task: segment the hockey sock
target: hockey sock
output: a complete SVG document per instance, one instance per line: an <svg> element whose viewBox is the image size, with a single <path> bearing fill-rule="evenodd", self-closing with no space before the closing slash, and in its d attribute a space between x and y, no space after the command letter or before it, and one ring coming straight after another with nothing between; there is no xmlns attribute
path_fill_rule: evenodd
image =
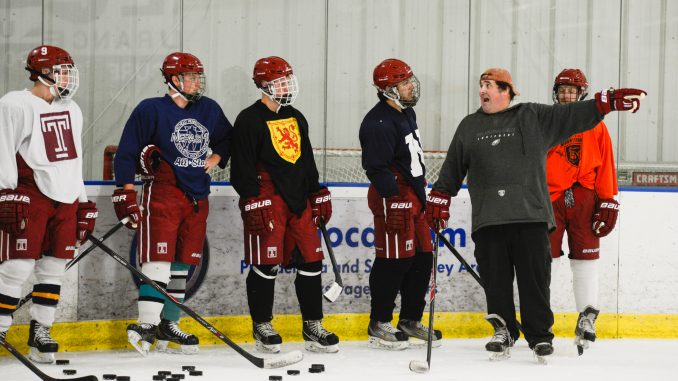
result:
<svg viewBox="0 0 678 381"><path fill-rule="evenodd" d="M247 276L246 283L248 302L251 317L254 322L269 322L273 319L272 312L273 308L275 280L278 272L278 265L252 265L251 269Z"/></svg>
<svg viewBox="0 0 678 381"><path fill-rule="evenodd" d="M62 278L64 274L67 260L44 255L42 258L36 261L34 273L37 281L33 288L32 297L33 304L30 309L31 317L43 326L51 327L55 319L56 307L59 301Z"/></svg>
<svg viewBox="0 0 678 381"><path fill-rule="evenodd" d="M168 293L179 301L183 302L185 298L186 287L188 274L190 267L190 265L180 262L175 262L171 264L170 271L171 274L167 289ZM180 308L175 304L169 300L165 300L162 312L162 317L167 320L172 321L178 321L180 317Z"/></svg>
<svg viewBox="0 0 678 381"><path fill-rule="evenodd" d="M323 318L322 305L322 285L321 280L322 264L321 260L316 262L301 264L297 266L297 275L295 279L295 289L303 320L320 320Z"/></svg>
<svg viewBox="0 0 678 381"><path fill-rule="evenodd" d="M35 261L32 259L12 259L0 263L0 332L8 330L12 322L12 315L15 311L22 295L22 286L29 277L34 266Z"/></svg>
<svg viewBox="0 0 678 381"><path fill-rule="evenodd" d="M431 270L433 262L433 257L431 252L417 252L414 257L414 261L411 268L406 272L400 289L401 297L401 304L400 319L405 319L415 321L420 321L422 317L426 304L426 295L430 284L431 274Z"/></svg>
<svg viewBox="0 0 678 381"><path fill-rule="evenodd" d="M598 297L598 289L599 285L598 280L598 260L569 260L573 275L573 287L576 306L578 312L583 312L587 306L591 306L597 309Z"/></svg>
<svg viewBox="0 0 678 381"><path fill-rule="evenodd" d="M165 297L150 285L143 283L139 288L138 311L139 315L138 320L141 323L146 323L156 325L160 324L160 317L165 301ZM142 273L154 281L163 289L167 289L167 284L170 277L170 262L162 262L156 261L142 264Z"/></svg>

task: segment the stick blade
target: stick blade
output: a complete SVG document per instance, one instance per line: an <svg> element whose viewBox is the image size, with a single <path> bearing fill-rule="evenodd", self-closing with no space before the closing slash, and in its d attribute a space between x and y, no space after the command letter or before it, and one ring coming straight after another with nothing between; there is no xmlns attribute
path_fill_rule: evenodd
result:
<svg viewBox="0 0 678 381"><path fill-rule="evenodd" d="M337 283L335 282L334 282L328 291L324 293L324 297L328 302L333 303L339 296L342 292L343 291L343 287Z"/></svg>
<svg viewBox="0 0 678 381"><path fill-rule="evenodd" d="M427 373L430 369L429 363L425 361L413 360L409 362L409 369L414 372L419 373Z"/></svg>
<svg viewBox="0 0 678 381"><path fill-rule="evenodd" d="M283 367L291 365L299 362L303 359L303 355L301 351L296 350L290 352L274 356L269 358L265 358L264 361L263 367L267 369L271 369Z"/></svg>

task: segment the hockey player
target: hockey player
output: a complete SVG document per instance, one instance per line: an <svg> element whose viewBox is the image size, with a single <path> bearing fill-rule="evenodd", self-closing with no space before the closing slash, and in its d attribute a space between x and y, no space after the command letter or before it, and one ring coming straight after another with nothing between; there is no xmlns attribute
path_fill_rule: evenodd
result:
<svg viewBox="0 0 678 381"><path fill-rule="evenodd" d="M564 254L561 250L564 232L567 231L570 263L573 275L573 284L576 307L580 314L575 328L576 344L581 354L591 341L596 339L595 322L599 312L597 308L598 286L598 271L597 267L600 251L600 237L605 237L614 229L620 204L613 198L618 192L612 142L605 124L602 120L595 128L572 136L565 142L552 148L548 153L546 165L547 181L555 217L556 229L550 233L551 253L554 259L560 258ZM587 96L588 84L586 77L580 69L564 69L555 79L553 89L554 103L563 104L584 100Z"/></svg>
<svg viewBox="0 0 678 381"><path fill-rule="evenodd" d="M251 267L246 280L247 296L257 349L264 352L279 352L282 339L272 326L275 281L279 265L296 268L295 289L303 321L302 331L306 349L315 352L338 352L338 336L323 327L322 294L321 275L323 254L316 226L328 222L331 216L331 196L327 187L321 187L309 137L308 124L302 113L292 106L298 94L298 83L291 66L282 58L273 56L260 59L254 64L253 81L262 93L261 98L238 114L233 131L231 181L240 198L239 204L244 225L244 260Z"/></svg>
<svg viewBox="0 0 678 381"><path fill-rule="evenodd" d="M494 68L486 70L479 78L481 108L462 120L456 131L443 164L438 181L434 185L426 211L428 220L443 219L449 216L450 196L456 196L466 175L472 204L472 235L475 245L475 255L485 287L488 317L497 332L485 348L490 352L503 351L511 347L519 332L513 300L513 279L516 275L519 291L523 333L538 359L553 352L551 328L553 324L549 295L551 260L548 233L554 226L554 218L546 181L545 160L549 148L565 141L572 135L592 129L611 111L637 110L645 92L637 89L609 89L597 93L594 100L552 106L530 103L523 103L509 107L514 96L519 94L508 71Z"/></svg>
<svg viewBox="0 0 678 381"><path fill-rule="evenodd" d="M163 97L144 99L133 111L124 128L114 162L116 184L121 188L115 190L112 199L118 218L130 217L129 228L138 229L137 251L142 272L167 290L176 299L184 301L187 274L191 265L197 265L201 260L206 232L206 222L209 210L210 177L209 172L217 165L224 168L229 158L230 135L232 127L217 102L203 95L205 88L204 66L197 57L188 53L174 52L165 57L161 71L169 92ZM152 344L158 339L157 351L168 351L168 342L180 344L182 354L197 353L199 341L195 335L185 333L178 326L180 310L149 285L143 283L139 288L138 311L138 324L130 324L127 328L129 342L143 355L147 355ZM145 179L141 199L142 209L137 203L137 193L133 184L137 168Z"/></svg>
<svg viewBox="0 0 678 381"><path fill-rule="evenodd" d="M73 257L77 248L94 229L97 212L95 203L88 202L82 177L82 153L81 136L83 120L81 109L72 99L78 88L78 70L70 54L59 47L43 45L29 51L25 69L29 72L33 87L29 90L13 91L0 98L0 336L4 337L12 322L12 316L22 295L22 286L33 272L36 279L32 295L31 317L28 344L30 348L29 358L39 363L52 363L59 344L50 336L50 329L54 321L66 262Z"/></svg>
<svg viewBox="0 0 678 381"><path fill-rule="evenodd" d="M423 213L426 200L425 187L425 168L421 143L414 107L420 97L420 83L409 66L400 59L385 59L373 70L373 83L377 90L378 102L363 119L359 134L362 151L362 165L371 184L368 190L368 204L374 216L375 242L376 257L370 274L371 304L370 322L368 327L369 347L397 350L407 348L410 336L417 343L428 340L428 328L422 325L420 321L426 304L425 297L430 279L433 260L431 235ZM399 292L401 296L401 308L397 329L391 324L395 301ZM432 346L440 346L442 334L436 329Z"/></svg>

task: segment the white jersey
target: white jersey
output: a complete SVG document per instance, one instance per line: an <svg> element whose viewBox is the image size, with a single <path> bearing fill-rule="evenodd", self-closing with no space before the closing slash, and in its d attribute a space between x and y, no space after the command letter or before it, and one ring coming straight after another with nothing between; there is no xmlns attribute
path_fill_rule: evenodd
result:
<svg viewBox="0 0 678 381"><path fill-rule="evenodd" d="M64 203L73 203L77 199L87 201L82 175L82 156L81 135L83 122L82 113L78 105L73 101L54 101L50 104L26 90L9 92L0 99L0 189L16 189L18 181L18 174L16 154L20 154L27 164L33 170L35 181L40 191L52 200Z"/></svg>

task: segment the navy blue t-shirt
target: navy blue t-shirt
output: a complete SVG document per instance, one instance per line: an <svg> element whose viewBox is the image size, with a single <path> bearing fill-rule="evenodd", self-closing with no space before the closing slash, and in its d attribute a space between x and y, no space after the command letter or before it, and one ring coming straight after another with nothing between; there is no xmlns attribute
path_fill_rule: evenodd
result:
<svg viewBox="0 0 678 381"><path fill-rule="evenodd" d="M206 199L210 192L210 176L205 172L204 165L208 149L221 156L220 167L224 168L230 157L230 139L232 126L217 103L212 99L205 97L194 103L190 103L183 109L177 106L169 95L162 97L145 99L133 110L124 128L116 154L114 164L116 184L120 186L133 182L141 150L147 145L154 144L161 150L161 156L173 169L178 187L193 199Z"/></svg>
<svg viewBox="0 0 678 381"><path fill-rule="evenodd" d="M393 169L397 170L413 188L420 200L425 204L425 168L422 147L420 141L415 112L412 108L405 108L400 112L391 106L384 100L380 100L368 113L363 120L360 128L359 135L362 151L362 165L371 183L380 195L385 198L398 195L398 189Z"/></svg>

